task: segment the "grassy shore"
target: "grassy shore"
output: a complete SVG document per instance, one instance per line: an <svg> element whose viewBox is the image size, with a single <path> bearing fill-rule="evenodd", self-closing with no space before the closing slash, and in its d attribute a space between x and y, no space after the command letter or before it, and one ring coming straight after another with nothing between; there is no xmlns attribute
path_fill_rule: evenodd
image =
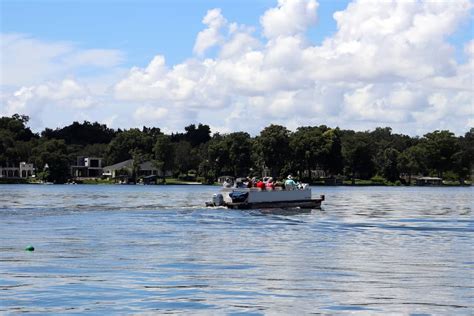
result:
<svg viewBox="0 0 474 316"><path fill-rule="evenodd" d="M108 185L112 184L116 184L118 183L113 180L101 179L82 179L79 181L75 181L76 183L81 184L104 184ZM184 181L180 180L176 178L166 178L166 180L165 184L168 185L192 185L201 184L200 182ZM159 179L157 184L161 185L164 183L161 183L161 179Z"/></svg>
<svg viewBox="0 0 474 316"><path fill-rule="evenodd" d="M314 186L408 186L399 181L393 182L385 181L387 180L373 179L369 180L355 179L355 181L349 180L345 180L340 184L328 184L321 180L312 181L310 184ZM77 184L100 185L109 185L118 184L114 180L90 178L88 179L83 179L72 182L72 183ZM10 179L0 178L0 184L41 184L41 182L36 179ZM193 181L186 181L176 178L166 178L165 185L201 185L201 182ZM459 181L444 181L442 186L449 187L468 186L472 186L472 182L466 180L464 184L460 184ZM157 185L164 185L159 178ZM415 186L414 181L410 186ZM219 185L221 184L215 183L213 185Z"/></svg>
<svg viewBox="0 0 474 316"><path fill-rule="evenodd" d="M0 178L0 184L24 184L28 183L27 179L13 179L7 178L9 179L4 178Z"/></svg>

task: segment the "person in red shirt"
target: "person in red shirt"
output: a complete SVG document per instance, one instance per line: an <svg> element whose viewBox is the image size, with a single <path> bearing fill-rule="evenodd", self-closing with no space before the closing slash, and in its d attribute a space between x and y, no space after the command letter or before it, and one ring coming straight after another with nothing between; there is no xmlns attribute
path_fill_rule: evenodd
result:
<svg viewBox="0 0 474 316"><path fill-rule="evenodd" d="M256 184L256 187L262 189L260 190L265 190L265 183L260 179L259 179Z"/></svg>

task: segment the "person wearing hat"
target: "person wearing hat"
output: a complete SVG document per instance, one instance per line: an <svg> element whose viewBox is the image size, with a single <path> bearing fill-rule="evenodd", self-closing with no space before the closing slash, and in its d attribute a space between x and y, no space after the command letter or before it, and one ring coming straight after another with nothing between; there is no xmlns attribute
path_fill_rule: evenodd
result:
<svg viewBox="0 0 474 316"><path fill-rule="evenodd" d="M287 180L285 182L285 186L286 190L295 190L297 187L297 183L294 181L292 176L290 175L288 175Z"/></svg>

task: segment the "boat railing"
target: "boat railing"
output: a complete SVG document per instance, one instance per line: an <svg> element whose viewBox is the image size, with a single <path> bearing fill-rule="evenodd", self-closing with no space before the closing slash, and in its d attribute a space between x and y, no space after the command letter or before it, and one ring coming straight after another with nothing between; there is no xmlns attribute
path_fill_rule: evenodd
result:
<svg viewBox="0 0 474 316"><path fill-rule="evenodd" d="M269 188L263 189L255 187L249 188L229 187L224 187L223 186L222 191L229 192L235 191L246 192L264 192L285 191L296 191L307 190L311 190L310 186L308 185L304 185L292 188L288 188L286 189L282 187L276 187L273 189L267 189Z"/></svg>

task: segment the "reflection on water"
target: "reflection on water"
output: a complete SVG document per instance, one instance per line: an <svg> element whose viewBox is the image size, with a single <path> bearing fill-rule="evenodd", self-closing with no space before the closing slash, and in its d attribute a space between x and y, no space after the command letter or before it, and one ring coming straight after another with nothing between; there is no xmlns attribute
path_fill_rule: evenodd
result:
<svg viewBox="0 0 474 316"><path fill-rule="evenodd" d="M259 210L242 211L203 207L217 188L204 186L56 186L2 185L0 191L0 313L29 312L40 313L134 313L218 314L227 313L283 314L333 313L471 314L474 306L473 279L474 252L473 245L472 188L372 188L318 187L312 189L315 195L326 194L322 210L313 210L308 213ZM35 252L24 252L24 247L29 244L35 245Z"/></svg>

